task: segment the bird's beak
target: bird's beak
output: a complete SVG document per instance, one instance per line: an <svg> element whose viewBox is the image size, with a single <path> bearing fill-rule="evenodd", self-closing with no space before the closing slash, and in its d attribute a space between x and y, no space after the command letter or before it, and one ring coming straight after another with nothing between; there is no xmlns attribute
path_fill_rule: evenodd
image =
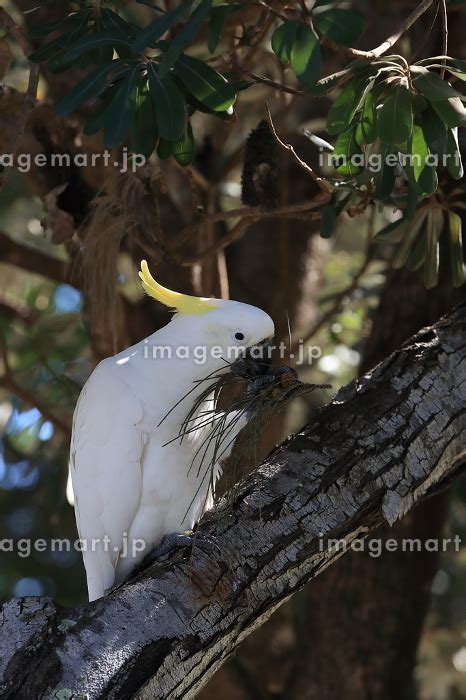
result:
<svg viewBox="0 0 466 700"><path fill-rule="evenodd" d="M266 374L271 364L273 347L271 338L268 338L255 345L247 349L242 356L237 359L233 365L234 369L239 370L241 374L251 377Z"/></svg>

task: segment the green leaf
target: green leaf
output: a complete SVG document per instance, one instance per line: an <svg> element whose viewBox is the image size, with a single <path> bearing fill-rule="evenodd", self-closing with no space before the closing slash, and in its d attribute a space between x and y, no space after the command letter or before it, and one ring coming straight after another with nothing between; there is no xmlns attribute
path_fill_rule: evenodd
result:
<svg viewBox="0 0 466 700"><path fill-rule="evenodd" d="M412 247L421 229L425 223L429 207L425 206L418 209L411 223L407 227L404 232L403 238L397 251L393 261L393 268L398 269L404 266L407 260Z"/></svg>
<svg viewBox="0 0 466 700"><path fill-rule="evenodd" d="M301 24L291 20L285 22L275 30L272 36L271 43L272 49L282 63L287 64L291 59L291 53L298 28Z"/></svg>
<svg viewBox="0 0 466 700"><path fill-rule="evenodd" d="M47 61L56 56L62 54L63 50L64 41L63 36L57 38L52 40L29 55L28 59L34 63L39 63Z"/></svg>
<svg viewBox="0 0 466 700"><path fill-rule="evenodd" d="M425 197L435 192L438 186L438 179L436 171L436 165L429 159L430 151L421 126L414 124L412 136L408 143L407 157L402 162L405 173L411 185L419 195Z"/></svg>
<svg viewBox="0 0 466 700"><path fill-rule="evenodd" d="M325 77L312 84L305 85L305 93L314 96L319 96L328 93L335 87L344 81L348 77L351 75L352 71L348 69L343 70Z"/></svg>
<svg viewBox="0 0 466 700"><path fill-rule="evenodd" d="M190 11L193 4L193 0L185 0L171 11L164 14L153 22L140 32L136 36L133 42L133 48L136 53L140 53L146 47L155 43L177 22Z"/></svg>
<svg viewBox="0 0 466 700"><path fill-rule="evenodd" d="M324 36L338 44L348 45L349 46L355 43L361 35L363 30L363 22L361 16L352 11L343 9L336 8L327 10L315 15L314 20L317 27Z"/></svg>
<svg viewBox="0 0 466 700"><path fill-rule="evenodd" d="M420 116L420 120L425 138L431 154L437 154L440 156L446 153L447 145L447 129L444 123L430 105Z"/></svg>
<svg viewBox="0 0 466 700"><path fill-rule="evenodd" d="M174 142L166 140L162 138L159 141L157 148L157 154L161 160L166 160L173 156L173 150Z"/></svg>
<svg viewBox="0 0 466 700"><path fill-rule="evenodd" d="M170 70L184 49L193 41L206 17L211 9L212 4L212 0L203 0L192 14L189 19L171 41L160 65L159 72L160 77L163 78Z"/></svg>
<svg viewBox="0 0 466 700"><path fill-rule="evenodd" d="M210 15L208 29L208 39L207 43L210 53L214 53L219 43L224 27L226 21L231 11L231 6L227 4L222 4L212 8Z"/></svg>
<svg viewBox="0 0 466 700"><path fill-rule="evenodd" d="M119 145L123 142L129 131L134 112L136 92L136 87L140 72L142 66L138 65L133 68L130 74L121 81L120 86L116 95L112 102L111 107L107 110L104 123L104 143L105 147L110 149Z"/></svg>
<svg viewBox="0 0 466 700"><path fill-rule="evenodd" d="M413 119L412 98L407 88L403 84L398 84L390 88L382 107L378 113L377 124L378 135L381 141L390 144L400 144L406 142L411 136L413 125Z"/></svg>
<svg viewBox="0 0 466 700"><path fill-rule="evenodd" d="M426 164L426 160L430 154L430 150L426 141L422 127L414 123L412 135L410 153L413 158L413 173L416 181L418 183L424 171L427 167L433 167Z"/></svg>
<svg viewBox="0 0 466 700"><path fill-rule="evenodd" d="M371 89L367 94L365 98L360 120L356 132L356 140L359 145L372 143L376 140L377 136L376 108L375 101L375 92Z"/></svg>
<svg viewBox="0 0 466 700"><path fill-rule="evenodd" d="M343 175L348 175L353 177L359 173L363 166L363 155L361 150L355 139L355 127L352 126L338 136L332 156L332 160L338 172Z"/></svg>
<svg viewBox="0 0 466 700"><path fill-rule="evenodd" d="M446 156L447 160L447 169L449 173L455 180L459 180L463 178L464 172L461 153L458 141L458 128L448 129L447 138Z"/></svg>
<svg viewBox="0 0 466 700"><path fill-rule="evenodd" d="M425 98L421 94L417 93L417 94L413 95L413 112L415 116L420 114L426 110L429 104Z"/></svg>
<svg viewBox="0 0 466 700"><path fill-rule="evenodd" d="M83 128L83 133L88 136L96 134L99 130L103 129L105 120L106 114L119 88L119 84L117 83L107 88L101 97L101 104L95 109Z"/></svg>
<svg viewBox="0 0 466 700"><path fill-rule="evenodd" d="M443 211L438 207L429 207L426 230L427 240L426 257L424 265L424 283L427 289L435 287L438 281L439 257L439 239L443 226Z"/></svg>
<svg viewBox="0 0 466 700"><path fill-rule="evenodd" d="M127 39L123 38L120 34L114 33L105 33L103 34L85 36L78 40L69 50L65 52L64 59L68 61L71 61L86 53L107 47L113 52L113 47L122 46L131 49L131 42Z"/></svg>
<svg viewBox="0 0 466 700"><path fill-rule="evenodd" d="M412 247L404 267L413 272L414 272L420 269L423 265L425 261L427 250L427 243L426 236L420 235Z"/></svg>
<svg viewBox="0 0 466 700"><path fill-rule="evenodd" d="M337 134L348 128L360 104L368 83L368 75L354 79L345 86L342 91L337 97L330 108L327 118L327 131L331 134Z"/></svg>
<svg viewBox="0 0 466 700"><path fill-rule="evenodd" d="M381 165L380 170L375 174L374 181L374 197L382 201L390 196L394 188L396 179L395 170L398 164L398 158L391 145L380 143L378 151Z"/></svg>
<svg viewBox="0 0 466 700"><path fill-rule="evenodd" d="M410 223L409 218L401 218L389 224L382 229L375 235L374 240L375 242L385 244L397 244L403 239L405 232Z"/></svg>
<svg viewBox="0 0 466 700"><path fill-rule="evenodd" d="M138 27L128 22L115 12L108 8L103 8L101 12L102 22L105 31L110 31L120 35L125 38L132 37L138 31Z"/></svg>
<svg viewBox="0 0 466 700"><path fill-rule="evenodd" d="M131 126L131 139L132 149L134 153L141 154L148 158L153 152L157 144L158 138L158 134L155 111L147 80L145 77L137 86L136 100L133 118Z"/></svg>
<svg viewBox="0 0 466 700"><path fill-rule="evenodd" d="M411 66L410 70L413 77L413 81L414 85L429 101L433 102L447 99L451 97L461 97L461 94L457 91L446 81L441 78L437 73L430 71L424 67L418 66Z"/></svg>
<svg viewBox="0 0 466 700"><path fill-rule="evenodd" d="M175 141L183 136L185 132L187 119L187 108L184 98L176 84L170 76L166 76L163 80L159 78L157 66L152 62L148 62L147 67L148 71L150 92L153 99L156 112L156 118L158 130L161 137L169 141Z"/></svg>
<svg viewBox="0 0 466 700"><path fill-rule="evenodd" d="M307 24L299 23L294 38L290 55L291 64L293 71L298 79L305 84L310 84L316 81L320 77L321 67L321 56L320 45L317 36Z"/></svg>
<svg viewBox="0 0 466 700"><path fill-rule="evenodd" d="M181 139L173 143L173 156L180 165L185 166L189 165L194 160L195 154L195 147L193 133L190 122L188 120L186 135Z"/></svg>
<svg viewBox="0 0 466 700"><path fill-rule="evenodd" d="M456 97L452 97L448 99L440 101L435 101L431 103L436 112L445 124L449 127L457 127L466 124L466 110L460 98Z"/></svg>
<svg viewBox="0 0 466 700"><path fill-rule="evenodd" d="M337 217L333 202L329 202L329 203L320 208L321 219L320 222L320 236L323 238L330 238L334 231L336 225Z"/></svg>
<svg viewBox="0 0 466 700"><path fill-rule="evenodd" d="M174 69L175 75L179 78L190 93L199 101L215 112L223 112L229 110L235 102L236 94L232 86L227 82L223 76L204 62L187 55L183 54L178 61Z"/></svg>
<svg viewBox="0 0 466 700"><path fill-rule="evenodd" d="M115 79L115 71L120 68L121 70L118 74L120 77L130 70L130 66L124 66L123 61L117 60L97 68L76 85L61 99L56 107L57 114L61 116L66 116L72 112L83 103L100 95L108 85L110 81Z"/></svg>
<svg viewBox="0 0 466 700"><path fill-rule="evenodd" d="M462 220L460 216L452 211L448 211L449 223L449 236L450 258L452 277L454 287L459 287L463 285L465 281L464 259L462 239Z"/></svg>

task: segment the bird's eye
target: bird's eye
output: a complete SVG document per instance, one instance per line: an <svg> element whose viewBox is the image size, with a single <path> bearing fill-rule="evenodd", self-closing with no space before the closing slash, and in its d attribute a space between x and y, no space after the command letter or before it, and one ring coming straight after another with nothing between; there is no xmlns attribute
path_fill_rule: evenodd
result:
<svg viewBox="0 0 466 700"><path fill-rule="evenodd" d="M234 336L235 340L239 341L243 341L245 338L245 337L244 333L240 331L236 331L234 334Z"/></svg>

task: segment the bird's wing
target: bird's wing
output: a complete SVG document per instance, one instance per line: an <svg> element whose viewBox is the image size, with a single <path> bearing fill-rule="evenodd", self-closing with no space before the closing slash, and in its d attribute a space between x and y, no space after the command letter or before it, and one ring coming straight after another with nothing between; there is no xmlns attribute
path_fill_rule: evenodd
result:
<svg viewBox="0 0 466 700"><path fill-rule="evenodd" d="M94 371L82 391L74 414L70 461L70 469L75 499L75 511L86 570L90 600L100 597L114 583L114 571L123 545L124 533L127 533L139 507L142 489L142 462L147 436L141 425L144 414L143 405L125 378L125 368L105 360Z"/></svg>

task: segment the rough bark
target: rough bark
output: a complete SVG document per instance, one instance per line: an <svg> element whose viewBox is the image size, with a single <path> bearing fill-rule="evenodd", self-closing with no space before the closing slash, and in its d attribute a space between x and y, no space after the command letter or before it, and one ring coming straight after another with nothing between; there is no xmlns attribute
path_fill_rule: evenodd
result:
<svg viewBox="0 0 466 700"><path fill-rule="evenodd" d="M322 700L335 700L343 696L347 700L362 700L372 698L411 700L416 696L414 668L419 641L430 602L431 583L438 567L439 552L407 552L400 551L384 553L375 559L364 553L354 552L329 570L312 586L307 589L301 602L308 624L304 626L299 641L303 661L290 673L286 696L288 700L314 698L317 693ZM441 282L434 290L425 290L422 279L408 270L390 272L374 319L372 332L366 345L362 368L363 372L398 346L421 327L430 323L451 308L454 302L464 298L464 291L451 289L448 269L443 271ZM413 510L392 528L386 525L375 535L383 539L419 538L423 541L442 536L448 511L448 494L442 493ZM318 629L323 630L310 649L307 640L315 638ZM421 306L417 301L421 298L425 299Z"/></svg>
<svg viewBox="0 0 466 700"><path fill-rule="evenodd" d="M289 596L333 563L343 551L324 547L325 538L346 538L347 542L363 536L384 522L393 523L419 502L444 487L466 467L466 306L461 307L432 327L425 329L381 364L339 392L332 403L320 411L314 422L274 452L255 474L248 476L202 521L193 551L177 548L105 598L70 611L58 609L50 599L15 599L4 606L1 621L2 654L0 662L2 698L192 698L248 634L264 622Z"/></svg>

